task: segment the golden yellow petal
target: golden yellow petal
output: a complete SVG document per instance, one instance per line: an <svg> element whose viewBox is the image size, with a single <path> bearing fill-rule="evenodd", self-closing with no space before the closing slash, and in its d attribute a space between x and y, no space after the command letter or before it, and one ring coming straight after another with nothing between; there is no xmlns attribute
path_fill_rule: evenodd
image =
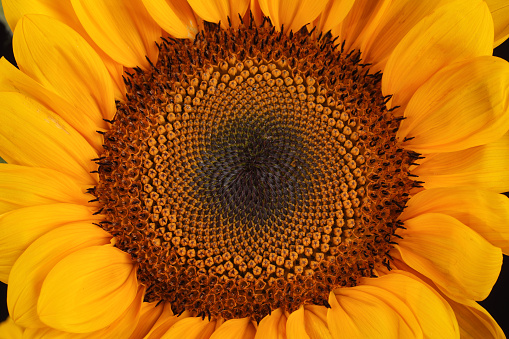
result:
<svg viewBox="0 0 509 339"><path fill-rule="evenodd" d="M101 217L93 215L94 209L88 206L60 203L21 208L0 215L0 247L2 251L0 258L0 280L7 283L10 271L15 262L24 251L38 238L50 231L60 226L74 222L83 221L88 221L93 222Z"/></svg>
<svg viewBox="0 0 509 339"><path fill-rule="evenodd" d="M188 0L189 4L199 17L200 16L203 20L216 23L220 21L223 28L229 27L228 17L233 27L237 27L240 23L239 13L242 18L250 5L250 0L217 0L213 1L207 0Z"/></svg>
<svg viewBox="0 0 509 339"><path fill-rule="evenodd" d="M140 318L141 307L143 302L143 298L145 293L145 287L141 285L138 288L138 292L131 304L111 325L101 330L92 333L91 338L111 339L124 338L129 338L133 333Z"/></svg>
<svg viewBox="0 0 509 339"><path fill-rule="evenodd" d="M404 262L417 271L430 279L442 289L449 297L466 298L476 300L482 300L488 296L499 275L502 263L502 254L500 249L492 245L477 233L454 218L445 214L433 213L427 213L405 221L406 229L398 230L398 234L404 239L398 239L398 245L394 246L399 252Z"/></svg>
<svg viewBox="0 0 509 339"><path fill-rule="evenodd" d="M456 187L452 188L437 188L424 190L415 195L408 201L405 209L399 218L404 221L425 213L440 213L452 216L478 233L495 246L500 247L505 255L509 253L509 198L503 195L488 191L467 187Z"/></svg>
<svg viewBox="0 0 509 339"><path fill-rule="evenodd" d="M111 235L100 228L90 223L80 222L59 227L45 234L33 242L21 255L13 266L9 278L9 285L7 299L9 313L16 323L25 327L42 327L46 326L39 320L37 312L37 302L42 284L47 275L60 260L80 249L92 246L106 245L110 243Z"/></svg>
<svg viewBox="0 0 509 339"><path fill-rule="evenodd" d="M0 169L0 215L8 211L23 207L64 202L80 205L86 205L88 200L92 198L84 194L85 188L77 183L70 177L60 172L50 169L30 167L6 164L1 164Z"/></svg>
<svg viewBox="0 0 509 339"><path fill-rule="evenodd" d="M190 317L190 312L186 311L178 317L174 315L172 311L169 303L163 303L163 310L161 314L152 327L149 332L143 339L160 339L164 334L168 332L169 329L179 321ZM136 337L131 339L137 339Z"/></svg>
<svg viewBox="0 0 509 339"><path fill-rule="evenodd" d="M82 114L87 116L98 126L105 126L103 117L112 115L115 110L113 83L102 60L84 39L72 29L55 19L42 15L29 14L23 17L19 22L13 36L13 49L17 64L22 71L45 87L58 94L69 102Z"/></svg>
<svg viewBox="0 0 509 339"><path fill-rule="evenodd" d="M444 4L451 0L429 0L425 1L403 0L396 0L391 2L380 18L376 26L372 26L362 43L361 48L363 61L369 63L373 64L373 71L383 70L388 59L395 48L405 35L425 17L431 14Z"/></svg>
<svg viewBox="0 0 509 339"><path fill-rule="evenodd" d="M19 0L15 1L3 1L2 4L6 20L10 27L13 33L19 20L26 14L40 14L55 18L61 21L71 27L76 28L78 21L71 4L69 0L64 0L56 2L49 0Z"/></svg>
<svg viewBox="0 0 509 339"><path fill-rule="evenodd" d="M208 321L207 319L203 319L199 317L189 317L179 321L172 326L161 338L162 339L182 338L195 339L209 338L215 330L217 326L217 321Z"/></svg>
<svg viewBox="0 0 509 339"><path fill-rule="evenodd" d="M286 326L287 318L285 314L280 307L269 315L263 318L260 322L258 326L256 334L255 339L287 339Z"/></svg>
<svg viewBox="0 0 509 339"><path fill-rule="evenodd" d="M378 297L389 305L401 315L405 323L408 323L415 331L416 337L420 337L420 330L425 338L443 337L444 338L459 338L459 328L453 310L445 299L429 285L414 275L406 271L398 270L393 270L388 274L378 278L367 278L363 280L363 285L358 287L362 290L376 287L384 292L372 290L370 292ZM395 299L402 301L411 312L419 324L415 329L411 314L404 312L405 307L397 304Z"/></svg>
<svg viewBox="0 0 509 339"><path fill-rule="evenodd" d="M487 6L482 0L456 0L446 5L442 6L429 16L422 20L410 30L394 49L385 66L382 82L382 90L385 95L394 95L393 100L394 105L404 106L419 87L437 71L451 63L482 55L491 55L492 51L493 31L493 22Z"/></svg>
<svg viewBox="0 0 509 339"><path fill-rule="evenodd" d="M188 39L193 39L198 32L198 24L193 11L187 0L143 0L143 3L152 17L159 25L163 29L171 35L177 38Z"/></svg>
<svg viewBox="0 0 509 339"><path fill-rule="evenodd" d="M24 330L23 328L15 324L11 317L8 317L6 320L0 323L0 338L3 339L21 339L23 338Z"/></svg>
<svg viewBox="0 0 509 339"><path fill-rule="evenodd" d="M302 0L298 1L290 0L259 0L260 7L264 14L270 18L272 23L279 32L284 24L284 30L289 32L291 30L294 32L298 31L303 26L313 22L323 11L329 0Z"/></svg>
<svg viewBox="0 0 509 339"><path fill-rule="evenodd" d="M0 79L0 92L18 92L27 97L42 104L51 111L56 113L79 132L83 137L86 140L98 151L102 151L102 136L95 132L99 127L106 127L104 120L99 125L90 117L82 112L81 108L77 107L49 89L43 86L12 65L6 59L0 58L0 74L4 75Z"/></svg>
<svg viewBox="0 0 509 339"><path fill-rule="evenodd" d="M226 321L218 327L210 337L210 339L254 339L256 332L256 323L252 321L249 317L239 319L231 319Z"/></svg>
<svg viewBox="0 0 509 339"><path fill-rule="evenodd" d="M306 305L299 308L299 309L291 313L288 318L286 324L286 330L288 338L318 339L325 338L332 338L331 334L332 330L327 325L327 310L324 306Z"/></svg>
<svg viewBox="0 0 509 339"><path fill-rule="evenodd" d="M340 25L333 28L332 30L332 34L340 37L339 41L344 40L345 42L344 50L349 51L353 49L360 49L364 42L364 40L370 38L370 32L374 30L385 12L391 3L391 0L381 0L377 1L367 0L356 0L348 14Z"/></svg>
<svg viewBox="0 0 509 339"><path fill-rule="evenodd" d="M132 0L128 2L121 0L98 1L86 0L71 0L75 12L87 33L100 48L115 61L126 67L134 67L138 66L146 69L151 66L144 56L155 62L157 60L158 50L155 42L161 35L161 29L148 13L141 0Z"/></svg>
<svg viewBox="0 0 509 339"><path fill-rule="evenodd" d="M141 306L139 320L135 329L129 338L130 339L144 338L152 329L156 322L162 314L164 308L164 304L157 305L158 302L146 303L148 302L143 302Z"/></svg>
<svg viewBox="0 0 509 339"><path fill-rule="evenodd" d="M55 1L49 0L19 0L15 1L6 1L4 4L4 11L8 22L13 32L17 23L24 15L31 14L39 14L55 18L73 29L81 35L92 46L102 59L114 84L115 99L120 100L124 98L125 87L121 76L123 72L122 67L103 52L93 41L84 30L75 13L70 0ZM104 116L109 120L113 116Z"/></svg>
<svg viewBox="0 0 509 339"><path fill-rule="evenodd" d="M506 338L502 330L493 317L482 307L476 302L469 300L464 300L462 304L449 299L446 301L448 301L455 313L456 318L458 322L460 333L462 339L470 339L487 338L502 339Z"/></svg>
<svg viewBox="0 0 509 339"><path fill-rule="evenodd" d="M320 15L314 20L314 24L317 32L326 32L331 30L332 34L336 32L338 25L340 25L346 16L347 16L355 2L355 0L329 0L326 6Z"/></svg>
<svg viewBox="0 0 509 339"><path fill-rule="evenodd" d="M384 291L376 289L365 285L363 289L357 288L340 288L330 294L329 302L331 306L327 314L328 325L333 339L362 338L403 338L418 337L422 334L415 318L409 311L405 304L397 299L393 299L388 303L376 296L378 291L378 295ZM402 306L398 309L392 309L393 305ZM401 313L406 314L409 318L402 318ZM388 299L395 296L388 295Z"/></svg>
<svg viewBox="0 0 509 339"><path fill-rule="evenodd" d="M509 190L509 177L507 174L509 170L509 133L498 140L482 146L479 146L456 152L434 154L426 155L421 164L412 170L412 174L418 175L420 180L424 181L424 187L428 189L439 187L470 186L471 187L489 190L501 193Z"/></svg>
<svg viewBox="0 0 509 339"><path fill-rule="evenodd" d="M81 249L60 260L47 275L42 285L38 302L37 309L41 321L49 326L62 331L77 333L85 333L99 330L112 324L129 307L136 297L138 286L136 278L136 270L130 255L110 245L94 246Z"/></svg>
<svg viewBox="0 0 509 339"><path fill-rule="evenodd" d="M0 92L0 99L1 105L0 110L0 156L9 163L29 166L51 168L72 176L78 183L94 185L96 181L94 176L89 173L95 169L95 164L90 160L97 157L97 152L80 134L57 115L47 109L39 103L15 92Z"/></svg>
<svg viewBox="0 0 509 339"><path fill-rule="evenodd" d="M261 24L263 19L262 18L263 14L261 9L260 6L259 0L251 0L249 9L251 13L256 24L259 25Z"/></svg>
<svg viewBox="0 0 509 339"><path fill-rule="evenodd" d="M496 47L503 43L509 36L509 3L505 0L485 0L489 8L493 18L494 24L495 33L494 42L494 47Z"/></svg>
<svg viewBox="0 0 509 339"><path fill-rule="evenodd" d="M435 74L418 89L411 99L406 108L404 114L407 119L403 120L398 131L398 139L410 138L412 139L403 143L404 147L422 153L452 152L492 142L502 137L509 129L509 63L502 59L490 56L482 56L446 67Z"/></svg>

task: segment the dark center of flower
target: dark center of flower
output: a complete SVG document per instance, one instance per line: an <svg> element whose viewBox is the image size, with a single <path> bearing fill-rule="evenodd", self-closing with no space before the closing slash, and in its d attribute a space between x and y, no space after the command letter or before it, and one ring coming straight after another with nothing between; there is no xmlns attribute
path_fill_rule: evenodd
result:
<svg viewBox="0 0 509 339"><path fill-rule="evenodd" d="M259 320L280 306L291 313L303 304L328 305L328 292L340 286L355 286L361 277L375 276L375 267L388 264L388 254L396 228L401 226L398 217L414 184L408 177L407 168L417 156L398 148L395 136L400 121L385 106L388 99L380 93L381 73L369 74L369 66L360 64L360 52L346 53L326 35L315 38L304 30L290 35L278 34L267 21L262 28L248 27L224 30L210 24L192 40L163 39L157 64L149 71L138 69L126 74L127 102L117 104L117 113L109 131L104 134L104 153L98 161L100 182L93 192L102 205L103 228L116 237L116 247L130 254L136 263L139 282L147 287L145 301L168 301L176 314L187 310L197 315L229 319L249 316Z"/></svg>

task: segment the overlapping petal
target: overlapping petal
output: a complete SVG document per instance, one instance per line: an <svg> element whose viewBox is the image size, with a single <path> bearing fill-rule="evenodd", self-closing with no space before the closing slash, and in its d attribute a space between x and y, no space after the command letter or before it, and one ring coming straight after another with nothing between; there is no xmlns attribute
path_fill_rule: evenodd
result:
<svg viewBox="0 0 509 339"><path fill-rule="evenodd" d="M489 8L493 18L494 24L495 34L494 43L494 47L496 47L503 43L509 36L509 3L505 0L485 0Z"/></svg>
<svg viewBox="0 0 509 339"><path fill-rule="evenodd" d="M141 0L134 0L127 2L120 0L101 1L83 0L71 0L75 12L80 22L88 34L99 47L114 60L126 67L136 67L149 68L150 66L145 56L154 62L157 60L158 50L155 42L161 35L161 29L148 13Z"/></svg>
<svg viewBox="0 0 509 339"><path fill-rule="evenodd" d="M98 47L88 35L79 21L73 8L70 0L64 0L56 2L49 0L20 0L16 1L4 1L4 10L6 18L13 32L18 22L24 15L31 14L39 14L53 18L58 20L70 27L81 35L94 49L100 56L104 63L113 82L114 86L115 98L119 100L123 99L125 88L121 76L123 71L122 66L113 60ZM109 120L113 116L104 116Z"/></svg>
<svg viewBox="0 0 509 339"><path fill-rule="evenodd" d="M366 0L356 0L348 14L341 24L332 29L332 33L340 37L340 40L344 40L345 44L344 48L347 51L354 49L359 49L363 45L365 40L369 38L369 34L376 26L386 11L392 0L382 0L378 1Z"/></svg>
<svg viewBox="0 0 509 339"><path fill-rule="evenodd" d="M136 270L130 255L110 245L86 247L72 253L58 262L46 277L42 285L37 307L37 311L42 322L49 326L62 331L77 333L85 333L99 330L109 325L121 315L132 303L137 295L138 285L136 278Z"/></svg>
<svg viewBox="0 0 509 339"><path fill-rule="evenodd" d="M95 164L90 160L97 157L97 151L71 126L60 117L39 103L17 92L0 92L0 99L1 105L0 110L0 156L9 163L28 166L50 168L70 175L79 183L93 185L96 181L95 176L89 173L94 170Z"/></svg>
<svg viewBox="0 0 509 339"><path fill-rule="evenodd" d="M42 284L47 275L57 263L68 255L80 249L92 246L107 245L112 237L104 230L90 223L79 222L59 227L43 235L30 245L16 261L9 277L9 286L7 298L9 313L16 323L25 327L42 327L46 326L39 320L37 312L37 304Z"/></svg>
<svg viewBox="0 0 509 339"><path fill-rule="evenodd" d="M55 19L42 15L29 14L23 17L19 22L13 36L13 50L20 70L41 84L65 99L82 115L87 116L99 127L106 127L103 117L112 116L115 110L113 83L102 60L82 37L68 26ZM93 134L96 131L88 131Z"/></svg>
<svg viewBox="0 0 509 339"><path fill-rule="evenodd" d="M281 30L281 26L284 25L284 30L296 32L303 26L313 22L324 9L328 2L328 0L302 0L298 1L290 0L259 0L260 7L264 14L270 18L272 23L278 31Z"/></svg>
<svg viewBox="0 0 509 339"><path fill-rule="evenodd" d="M395 246L395 251L399 252L403 261L418 272L431 279L451 297L466 298L476 300L483 300L488 296L499 275L502 263L502 254L500 249L494 246L470 228L451 216L438 213L426 213L405 221L405 229L399 230L398 234L402 237Z"/></svg>
<svg viewBox="0 0 509 339"><path fill-rule="evenodd" d="M498 140L487 144L456 152L443 153L426 155L419 166L412 170L412 174L419 176L419 180L424 181L424 187L428 189L439 187L469 186L484 189L490 190L501 193L509 190L509 178L507 174L509 170L509 133Z"/></svg>
<svg viewBox="0 0 509 339"><path fill-rule="evenodd" d="M288 317L286 325L286 330L288 338L319 339L324 339L333 338L333 336L327 325L328 316L327 309L322 306L312 305L307 305L299 307L299 309L291 313Z"/></svg>
<svg viewBox="0 0 509 339"><path fill-rule="evenodd" d="M237 27L240 23L239 14L242 18L250 5L250 0L223 0L219 1L199 0L186 0L198 16L200 16L203 20L211 22L221 22L222 27L225 28L229 26L229 21L233 27Z"/></svg>
<svg viewBox="0 0 509 339"><path fill-rule="evenodd" d="M0 256L0 280L4 282L8 281L9 273L15 262L31 243L46 233L62 225L79 221L88 221L93 222L101 217L93 215L94 211L91 207L87 206L64 203L34 206L17 209L0 215L0 248L2 248L2 256Z"/></svg>
<svg viewBox="0 0 509 339"><path fill-rule="evenodd" d="M453 217L474 230L495 246L500 247L505 254L509 253L509 198L503 195L488 191L467 187L456 187L452 188L437 188L424 190L415 195L408 201L405 209L399 218L404 221L426 213L441 213Z"/></svg>
<svg viewBox="0 0 509 339"><path fill-rule="evenodd" d="M231 319L226 321L220 326L216 330L210 337L210 339L252 339L255 337L256 329L256 323L248 317L240 319Z"/></svg>
<svg viewBox="0 0 509 339"><path fill-rule="evenodd" d="M405 147L421 153L450 152L485 144L501 138L509 129L509 64L504 60L489 56L482 56L448 66L434 75L416 91L405 110L406 119L402 121L398 133L400 139L412 139L402 143Z"/></svg>
<svg viewBox="0 0 509 339"><path fill-rule="evenodd" d="M6 164L0 165L0 214L23 207L57 203L70 203L78 205L86 205L91 195L87 197L84 193L84 188L69 176L55 170Z"/></svg>
<svg viewBox="0 0 509 339"><path fill-rule="evenodd" d="M216 329L218 327L222 324L222 321L211 321L197 317L188 317L181 320L174 324L160 339L182 338L197 339L205 338L209 338Z"/></svg>
<svg viewBox="0 0 509 339"><path fill-rule="evenodd" d="M493 22L487 6L482 0L457 0L440 7L434 12L415 25L404 37L394 49L389 58L383 72L382 89L384 95L393 95L393 101L394 105L404 106L416 90L437 71L451 63L482 55L491 55L492 51L493 31Z"/></svg>
<svg viewBox="0 0 509 339"><path fill-rule="evenodd" d="M256 334L255 339L286 339L287 337L286 325L287 321L287 317L280 307L269 315L264 317L260 322L258 326Z"/></svg>
<svg viewBox="0 0 509 339"><path fill-rule="evenodd" d="M336 35L339 26L343 21L350 11L356 0L329 0L327 4L324 9L320 15L314 22L317 32L326 32L331 31L333 35Z"/></svg>
<svg viewBox="0 0 509 339"><path fill-rule="evenodd" d="M360 47L364 62L373 63L373 71L383 70L388 59L395 48L410 30L419 23L422 19L436 11L440 6L450 1L446 0L411 1L407 0L393 0L390 4L384 11L379 13L380 17L376 25L372 24L363 41ZM379 1L374 1L372 6Z"/></svg>
<svg viewBox="0 0 509 339"><path fill-rule="evenodd" d="M425 337L432 338L440 335L444 338L459 338L459 332L453 311L438 293L414 276L403 271L393 271L392 273L376 278L365 278L361 285L351 288L341 288L332 292L329 301L331 305L327 317L329 327L334 338L368 338Z"/></svg>
<svg viewBox="0 0 509 339"><path fill-rule="evenodd" d="M184 38L193 39L198 31L198 23L192 9L187 0L143 0L143 3L147 10L160 27L173 36L177 38Z"/></svg>
<svg viewBox="0 0 509 339"><path fill-rule="evenodd" d="M97 124L97 119L90 117L89 115L83 114L82 110L69 102L56 93L42 85L12 65L6 59L0 58L0 74L4 75L0 80L0 92L17 92L44 105L47 109L56 113L69 124L74 127L79 134L98 151L102 148L102 138L99 133L94 132L99 128L103 127L104 121Z"/></svg>

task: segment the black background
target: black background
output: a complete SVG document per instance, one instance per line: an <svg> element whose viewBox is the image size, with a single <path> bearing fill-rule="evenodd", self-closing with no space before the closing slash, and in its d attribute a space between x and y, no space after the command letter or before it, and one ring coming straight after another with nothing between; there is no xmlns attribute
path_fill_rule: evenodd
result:
<svg viewBox="0 0 509 339"><path fill-rule="evenodd" d="M509 332L509 262L509 257L504 256L504 264L499 278L490 295L486 300L481 302L481 305L487 309L498 322L507 335ZM12 44L10 36L0 23L0 39L1 55L6 57L11 63L14 63L14 58L12 52ZM4 283L0 283L0 321L7 317L7 309L5 300L7 287ZM495 49L494 54L509 61L509 41L506 41L505 43Z"/></svg>

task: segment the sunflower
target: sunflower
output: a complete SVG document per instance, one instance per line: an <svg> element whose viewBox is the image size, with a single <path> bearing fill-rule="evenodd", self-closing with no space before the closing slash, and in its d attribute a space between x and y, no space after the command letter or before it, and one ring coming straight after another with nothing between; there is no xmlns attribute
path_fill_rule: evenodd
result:
<svg viewBox="0 0 509 339"><path fill-rule="evenodd" d="M0 165L0 279L8 285L9 320L0 326L0 335L27 338L407 338L505 338L494 318L476 302L487 297L499 274L504 253L509 253L509 200L499 193L509 190L509 98L509 64L491 55L494 47L509 37L509 7L496 0L300 0L165 0L67 1L2 1L8 22L14 33L13 48L19 69L0 59L0 155L9 163Z"/></svg>

